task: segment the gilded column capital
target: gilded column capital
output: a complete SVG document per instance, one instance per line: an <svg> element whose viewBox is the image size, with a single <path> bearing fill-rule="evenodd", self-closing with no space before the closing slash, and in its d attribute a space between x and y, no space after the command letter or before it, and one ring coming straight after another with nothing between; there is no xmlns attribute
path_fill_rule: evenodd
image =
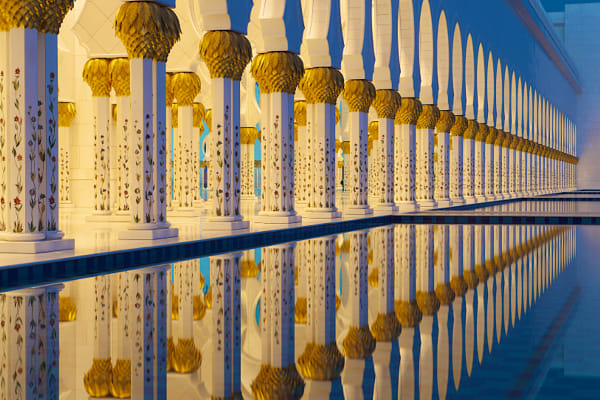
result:
<svg viewBox="0 0 600 400"><path fill-rule="evenodd" d="M376 95L376 91L374 86L370 81L362 79L352 80L346 81L344 89L342 94L344 99L348 105L350 112L359 112L368 113L371 105Z"/></svg>
<svg viewBox="0 0 600 400"><path fill-rule="evenodd" d="M445 283L439 283L435 289L435 293L441 305L450 305L454 300L456 296L450 282Z"/></svg>
<svg viewBox="0 0 600 400"><path fill-rule="evenodd" d="M416 125L419 117L423 110L421 102L415 98L401 98L401 104L397 112L395 120L395 124Z"/></svg>
<svg viewBox="0 0 600 400"><path fill-rule="evenodd" d="M402 327L415 327L419 324L422 319L422 313L418 305L416 300L410 301L395 301L395 310L396 316Z"/></svg>
<svg viewBox="0 0 600 400"><path fill-rule="evenodd" d="M504 135L502 145L502 147L509 148L513 139L513 135L508 132L505 132Z"/></svg>
<svg viewBox="0 0 600 400"><path fill-rule="evenodd" d="M253 127L241 127L240 130L241 143L244 144L253 144L258 136L258 132L257 128Z"/></svg>
<svg viewBox="0 0 600 400"><path fill-rule="evenodd" d="M350 141L345 141L341 143L341 146L343 153L349 155L350 153Z"/></svg>
<svg viewBox="0 0 600 400"><path fill-rule="evenodd" d="M180 72L173 74L171 82L174 97L177 101L178 105L184 107L189 107L193 105L195 99L201 91L201 81L198 75L192 72Z"/></svg>
<svg viewBox="0 0 600 400"><path fill-rule="evenodd" d="M463 135L465 139L475 139L477 133L479 129L479 125L477 121L475 120L468 120L467 124L467 128L465 131L464 135Z"/></svg>
<svg viewBox="0 0 600 400"><path fill-rule="evenodd" d="M212 133L212 110L207 108L204 119L208 127L210 133L211 131Z"/></svg>
<svg viewBox="0 0 600 400"><path fill-rule="evenodd" d="M41 3L42 8L41 22L38 30L43 33L58 34L64 18L68 11L72 9L74 5L74 0L49 0L41 1L37 1L37 3ZM36 3L36 2L27 1L12 1L15 3ZM3 4L1 7L4 8Z"/></svg>
<svg viewBox="0 0 600 400"><path fill-rule="evenodd" d="M450 132L452 136L463 136L468 127L468 122L467 118L461 115L457 115L454 119L454 123L451 128Z"/></svg>
<svg viewBox="0 0 600 400"><path fill-rule="evenodd" d="M512 139L510 145L510 149L516 150L519 144L520 139L518 136L514 135L512 135Z"/></svg>
<svg viewBox="0 0 600 400"><path fill-rule="evenodd" d="M526 145L526 139L519 137L516 149L519 151L524 151L524 149Z"/></svg>
<svg viewBox="0 0 600 400"><path fill-rule="evenodd" d="M306 109L306 101L302 100L299 100L294 102L294 115L296 122L298 126L306 126L307 122Z"/></svg>
<svg viewBox="0 0 600 400"><path fill-rule="evenodd" d="M172 83L173 73L166 72L166 104L167 107L171 107L173 103L174 97L174 92Z"/></svg>
<svg viewBox="0 0 600 400"><path fill-rule="evenodd" d="M479 282L479 278L478 277L474 270L464 270L463 273L463 277L467 285L468 289L475 289Z"/></svg>
<svg viewBox="0 0 600 400"><path fill-rule="evenodd" d="M98 359L94 358L90 369L84 376L84 387L88 394L93 397L105 397L109 395L110 391L110 385L112 382L112 364L110 358L104 359Z"/></svg>
<svg viewBox="0 0 600 400"><path fill-rule="evenodd" d="M257 376L251 384L252 395L257 399L297 399L301 398L304 392L305 383L296 368L295 362L285 367L274 367L270 365L262 364Z"/></svg>
<svg viewBox="0 0 600 400"><path fill-rule="evenodd" d="M110 59L96 58L88 60L84 66L82 78L91 88L93 97L110 97L111 83L109 71L109 67Z"/></svg>
<svg viewBox="0 0 600 400"><path fill-rule="evenodd" d="M369 123L368 128L368 137L369 141L373 141L378 140L379 126L379 122L377 121L373 121Z"/></svg>
<svg viewBox="0 0 600 400"><path fill-rule="evenodd" d="M111 60L109 64L109 72L111 84L115 90L115 94L120 97L125 97L131 95L130 84L130 66L128 58L117 58Z"/></svg>
<svg viewBox="0 0 600 400"><path fill-rule="evenodd" d="M178 128L178 105L177 103L173 103L172 105L171 112L171 124L172 128Z"/></svg>
<svg viewBox="0 0 600 400"><path fill-rule="evenodd" d="M299 84L299 88L303 93L308 104L313 104L324 103L332 105L336 105L338 96L344 88L344 82L343 75L336 69L332 67L319 67L315 68L310 68L305 71L304 75Z"/></svg>
<svg viewBox="0 0 600 400"><path fill-rule="evenodd" d="M496 137L494 143L494 145L498 146L502 146L502 144L504 140L505 133L503 130L499 129L497 129L496 132Z"/></svg>
<svg viewBox="0 0 600 400"><path fill-rule="evenodd" d="M480 142L485 142L486 138L489 133L489 127L484 123L479 123L479 128L477 133L475 137L475 141Z"/></svg>
<svg viewBox="0 0 600 400"><path fill-rule="evenodd" d="M297 365L300 372L305 378L316 380L333 380L339 376L344 368L345 362L344 358L338 349L335 341L328 344L323 345L312 343L307 343L304 351L297 360Z"/></svg>
<svg viewBox="0 0 600 400"><path fill-rule="evenodd" d="M417 126L416 124L417 129L435 129L436 124L440 117L440 111L436 105L423 105L423 110L419 117L417 121Z"/></svg>
<svg viewBox="0 0 600 400"><path fill-rule="evenodd" d="M375 109L379 118L394 119L399 108L401 104L401 96L397 91L389 89L382 89L376 91L376 96L373 101L372 105Z"/></svg>
<svg viewBox="0 0 600 400"><path fill-rule="evenodd" d="M271 52L257 55L252 61L251 68L251 72L263 93L281 93L294 94L298 85L304 73L304 65L302 60L297 54L287 51Z"/></svg>
<svg viewBox="0 0 600 400"><path fill-rule="evenodd" d="M202 122L205 118L206 112L204 105L201 103L193 103L193 127L198 128L202 127Z"/></svg>
<svg viewBox="0 0 600 400"><path fill-rule="evenodd" d="M127 359L117 359L112 371L112 381L110 387L110 392L113 397L118 398L127 398L131 397L131 360Z"/></svg>
<svg viewBox="0 0 600 400"><path fill-rule="evenodd" d="M239 81L246 66L252 57L252 50L251 45L247 38L242 34L234 31L226 30L221 31L212 31L206 32L201 41L199 49L199 54L208 67L211 78L226 78Z"/></svg>
<svg viewBox="0 0 600 400"><path fill-rule="evenodd" d="M179 21L174 11L155 2L138 1L134 2L123 2L120 7L115 18L115 34L123 42L130 58L150 59L161 62L166 62L173 45L179 40L181 32Z"/></svg>
<svg viewBox="0 0 600 400"><path fill-rule="evenodd" d="M383 342L390 342L398 338L401 332L401 326L396 315L394 311L387 313L379 313L376 318L376 319L371 328L371 331L376 341Z"/></svg>
<svg viewBox="0 0 600 400"><path fill-rule="evenodd" d="M59 127L70 127L72 121L76 115L76 107L74 103L70 102L58 102L58 113L59 117L58 119Z"/></svg>
<svg viewBox="0 0 600 400"><path fill-rule="evenodd" d="M336 107L335 110L335 124L337 125L339 122L341 118L341 114L338 107Z"/></svg>
<svg viewBox="0 0 600 400"><path fill-rule="evenodd" d="M455 122L455 117L452 111L445 110L440 112L440 117L436 125L436 130L441 133L449 133L451 130Z"/></svg>
<svg viewBox="0 0 600 400"><path fill-rule="evenodd" d="M498 134L498 130L494 127L489 127L489 132L485 139L485 143L488 144L494 145L496 138Z"/></svg>
<svg viewBox="0 0 600 400"><path fill-rule="evenodd" d="M353 359L366 359L373 354L376 346L376 342L367 324L360 327L350 327L347 334L342 343L342 348L346 357Z"/></svg>
<svg viewBox="0 0 600 400"><path fill-rule="evenodd" d="M0 18L0 30L7 31L13 28L23 28L34 29L40 31L44 23L45 14L53 11L46 1L16 0L0 0L0 10L2 10Z"/></svg>

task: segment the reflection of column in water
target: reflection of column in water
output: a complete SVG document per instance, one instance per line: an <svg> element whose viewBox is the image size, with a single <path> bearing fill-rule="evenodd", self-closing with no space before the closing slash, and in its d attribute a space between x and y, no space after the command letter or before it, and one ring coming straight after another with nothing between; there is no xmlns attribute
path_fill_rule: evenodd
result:
<svg viewBox="0 0 600 400"><path fill-rule="evenodd" d="M231 253L228 254L210 257L210 280L212 288L212 355L212 393L212 397L232 397L237 395L241 396L240 370L241 352L240 295L240 259L243 253Z"/></svg>
<svg viewBox="0 0 600 400"><path fill-rule="evenodd" d="M432 332L433 318L439 309L440 303L434 291L434 230L432 225L418 225L416 229L417 237L416 245L417 257L417 270L416 274L417 282L417 303L423 315L420 327L421 347L419 369L419 391L422 399L428 399L432 397L433 385L433 359Z"/></svg>
<svg viewBox="0 0 600 400"><path fill-rule="evenodd" d="M453 225L449 227L450 244L449 257L450 267L451 285L456 297L452 305L453 313L452 344L452 360L454 384L457 391L459 387L462 369L463 347L463 329L462 312L463 300L468 288L467 283L463 275L463 226L457 225Z"/></svg>
<svg viewBox="0 0 600 400"><path fill-rule="evenodd" d="M415 328L421 320L422 314L416 302L416 225L397 225L395 229L395 295L396 299L395 306L397 317L403 328L399 338L400 358L400 366L398 388L398 398L414 399L414 386L415 382L413 352L414 334Z"/></svg>
<svg viewBox="0 0 600 400"><path fill-rule="evenodd" d="M477 292L477 312L476 316L477 320L477 344L478 358L480 363L482 362L483 356L485 336L485 307L484 300L485 282L489 279L489 274L485 266L485 244L484 227L480 225L476 225L474 228L474 253L475 271L478 277Z"/></svg>
<svg viewBox="0 0 600 400"><path fill-rule="evenodd" d="M339 376L344 367L344 358L337 348L335 330L335 244L336 236L308 240L306 245L307 284L308 293L307 300L307 324L306 329L307 343L303 352L297 360L297 365L300 372L306 379L305 398L322 398L329 395L331 388L331 381Z"/></svg>
<svg viewBox="0 0 600 400"><path fill-rule="evenodd" d="M375 373L375 398L380 399L392 398L391 387L390 364L392 345L392 341L396 341L402 329L394 311L394 225L374 229L373 243L374 247L375 264L379 266L377 294L378 302L377 315L371 327L371 331L377 343L373 357Z"/></svg>
<svg viewBox="0 0 600 400"><path fill-rule="evenodd" d="M485 267L489 274L490 279L486 283L486 287L488 295L487 298L487 309L488 319L487 334L488 350L491 354L494 337L494 320L488 316L493 315L494 295L494 283L496 282L497 289L501 284L501 274L499 280L496 274L501 265L497 265L494 258L494 231L493 226L487 224L484 228L484 243L485 252L484 257L485 263ZM499 330L497 335L499 338L500 332ZM502 312L500 308L500 317ZM501 293L498 290L497 293Z"/></svg>
<svg viewBox="0 0 600 400"><path fill-rule="evenodd" d="M469 289L465 295L466 310L465 331L465 354L467 370L468 375L471 376L474 353L474 307L473 302L474 290L478 283L478 277L475 271L474 242L474 226L468 225L463 227L463 277L464 277Z"/></svg>
<svg viewBox="0 0 600 400"><path fill-rule="evenodd" d="M435 269L434 277L436 284L436 294L441 304L440 309L437 314L438 320L437 372L437 382L439 397L445 399L447 392L449 365L449 350L448 319L449 309L456 296L450 282L450 257L449 226L445 225L439 225L434 227L435 247L434 257Z"/></svg>
<svg viewBox="0 0 600 400"><path fill-rule="evenodd" d="M287 243L262 249L262 267L261 279L263 288L261 302L261 320L260 324L262 348L261 367L258 375L251 384L252 393L255 398L300 398L304 391L304 383L296 368L294 353L295 342L294 337L294 276L294 244Z"/></svg>
<svg viewBox="0 0 600 400"><path fill-rule="evenodd" d="M368 260L367 231L359 231L346 234L349 239L348 276L349 286L347 291L349 314L349 327L348 332L342 342L343 351L346 357L346 362L342 377L345 398L350 400L363 398L362 387L365 365L365 360L374 352L376 344L368 325L368 283L367 278Z"/></svg>

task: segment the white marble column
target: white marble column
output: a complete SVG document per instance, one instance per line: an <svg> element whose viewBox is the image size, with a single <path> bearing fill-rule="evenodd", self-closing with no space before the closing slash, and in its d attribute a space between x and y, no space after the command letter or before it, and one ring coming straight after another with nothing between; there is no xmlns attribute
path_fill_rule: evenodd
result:
<svg viewBox="0 0 600 400"><path fill-rule="evenodd" d="M203 227L208 230L230 231L249 228L249 224L240 213L240 80L244 69L251 58L252 52L251 46L245 35L232 31L209 31L203 36L200 46L200 55L208 67L211 76L212 88L212 113L213 137L211 141L211 161L213 185L211 192L213 197L214 203L210 209L208 221Z"/></svg>
<svg viewBox="0 0 600 400"><path fill-rule="evenodd" d="M474 140L474 177L475 197L477 202L484 202L488 200L485 194L485 142L489 132L489 128L486 123L480 122L478 128L479 128Z"/></svg>
<svg viewBox="0 0 600 400"><path fill-rule="evenodd" d="M121 398L126 397L131 397L131 358L132 354L131 349L131 310L133 303L131 298L130 273L128 272L118 273L117 279L118 283L116 290L117 294L117 303L112 305L118 309L112 311L117 314L117 336L115 353L115 364L112 370L112 381L110 387L110 392L113 397Z"/></svg>
<svg viewBox="0 0 600 400"><path fill-rule="evenodd" d="M60 207L73 207L71 192L71 142L70 137L71 133L70 126L72 121L76 115L76 108L75 103L67 102L60 102L58 106L59 124L59 141L60 145L59 152L59 203Z"/></svg>
<svg viewBox="0 0 600 400"><path fill-rule="evenodd" d="M201 183L200 176L203 172L203 168L201 166L200 156L201 152L200 148L201 146L200 139L204 130L204 124L203 122L206 116L206 109L202 103L194 102L193 105L193 145L192 150L193 168L192 187L193 195L193 204L194 208L203 208L205 204L204 200L200 194L200 187ZM253 165L252 167L252 174L253 172Z"/></svg>
<svg viewBox="0 0 600 400"><path fill-rule="evenodd" d="M150 240L178 236L178 230L169 228L166 214L167 202L166 183L167 179L166 138L166 80L165 63L171 48L179 36L179 31L165 28L162 32L147 28L147 24L154 24L157 14L174 25L178 25L177 17L171 9L154 2L125 2L120 7L115 19L115 31L127 50L130 59L131 111L131 132L129 145L131 153L131 186L132 194L130 199L131 221L127 230L119 232L119 239ZM135 25L128 25L127 21L133 21L135 12L139 14ZM156 42L164 43L161 47L149 45ZM141 47L140 42L148 44Z"/></svg>
<svg viewBox="0 0 600 400"><path fill-rule="evenodd" d="M416 201L416 125L419 117L422 111L422 106L419 100L414 98L402 98L400 107L397 112L395 122L395 141L394 145L395 151L394 175L395 183L394 193L395 197L395 203L401 212L408 212L417 210L419 206Z"/></svg>
<svg viewBox="0 0 600 400"><path fill-rule="evenodd" d="M131 110L130 69L129 60L126 58L117 58L110 61L109 68L109 72L111 83L117 97L117 113L116 124L119 135L117 167L118 176L117 199L117 209L115 213L129 215L130 188L130 165L129 161L130 157L129 140L130 131L129 127Z"/></svg>
<svg viewBox="0 0 600 400"><path fill-rule="evenodd" d="M255 158L254 149L255 151L255 142L258 137L258 130L254 127L241 127L241 197L242 201L252 201L256 199L254 188L255 182L254 178Z"/></svg>
<svg viewBox="0 0 600 400"><path fill-rule="evenodd" d="M511 135L511 139L510 146L508 150L510 154L509 167L509 193L511 198L517 197L517 174L519 166L518 164L520 161L520 155L518 155L517 149L519 141L519 137L515 134Z"/></svg>
<svg viewBox="0 0 600 400"><path fill-rule="evenodd" d="M308 183L307 178L308 154L307 152L309 139L307 133L307 106L305 100L296 100L294 104L294 115L297 128L297 134L298 138L297 145L295 149L295 164L294 173L297 183L295 186L295 193L296 209L301 211L306 207L308 199Z"/></svg>
<svg viewBox="0 0 600 400"><path fill-rule="evenodd" d="M466 203L473 203L476 201L475 194L475 179L474 144L474 140L479 128L478 121L469 119L467 122L467 128L463 136L463 196Z"/></svg>
<svg viewBox="0 0 600 400"><path fill-rule="evenodd" d="M440 116L439 109L434 105L423 105L423 110L417 122L416 129L416 200L421 209L428 209L436 207L437 203L434 198L434 187L435 183L434 170L434 129Z"/></svg>
<svg viewBox="0 0 600 400"><path fill-rule="evenodd" d="M173 268L174 274L174 283L178 297L178 311L179 329L177 333L173 334L173 341L174 345L172 361L172 366L174 371L180 373L188 373L196 371L200 366L202 360L202 356L194 341L193 323L194 319L194 288L200 281L200 274L199 267L195 260L189 260L179 263L175 263Z"/></svg>
<svg viewBox="0 0 600 400"><path fill-rule="evenodd" d="M260 370L257 376L252 382L251 387L254 398L285 398L296 399L300 398L304 391L304 382L296 369L294 348L295 344L294 284L295 244L283 244L262 249L262 269L261 273L262 289L260 323L262 349Z"/></svg>
<svg viewBox="0 0 600 400"><path fill-rule="evenodd" d="M452 203L450 196L450 153L451 143L450 145L451 136L450 132L455 120L454 114L450 111L441 111L439 120L436 125L435 138L435 151L434 155L435 173L435 184L434 197L437 202L439 207L449 207Z"/></svg>
<svg viewBox="0 0 600 400"><path fill-rule="evenodd" d="M467 119L461 115L455 115L455 121L451 129L450 148L450 167L449 171L450 177L450 197L453 204L458 205L464 204L463 189L463 136L468 126Z"/></svg>
<svg viewBox="0 0 600 400"><path fill-rule="evenodd" d="M375 89L371 81L362 80L351 80L346 82L343 96L349 108L349 131L350 135L349 150L344 157L344 169L348 178L344 181L345 191L349 192L348 204L343 212L349 215L371 215L373 211L369 204L369 185L368 154L368 114L370 105L375 98Z"/></svg>
<svg viewBox="0 0 600 400"><path fill-rule="evenodd" d="M319 67L307 69L299 85L307 100L307 115L308 157L309 161L306 166L308 177L308 187L307 206L304 213L305 218L330 220L341 217L341 213L337 210L335 196L335 110L337 99L344 86L343 76L338 70L332 67Z"/></svg>
<svg viewBox="0 0 600 400"><path fill-rule="evenodd" d="M489 128L489 133L485 141L485 167L484 171L485 175L485 194L487 199L491 201L498 199L495 193L495 141L497 137L498 130L495 127L491 126Z"/></svg>
<svg viewBox="0 0 600 400"><path fill-rule="evenodd" d="M502 180L501 178L502 186L502 193L505 198L510 198L510 179L511 173L510 166L510 145L512 140L512 136L509 131L504 131L503 137L502 148Z"/></svg>
<svg viewBox="0 0 600 400"><path fill-rule="evenodd" d="M303 63L298 55L289 51L284 52L271 52L260 54L253 59L251 71L261 90L261 133L262 139L261 166L261 210L253 222L264 224L292 224L301 222L301 218L295 210L294 159L294 94L304 72Z"/></svg>

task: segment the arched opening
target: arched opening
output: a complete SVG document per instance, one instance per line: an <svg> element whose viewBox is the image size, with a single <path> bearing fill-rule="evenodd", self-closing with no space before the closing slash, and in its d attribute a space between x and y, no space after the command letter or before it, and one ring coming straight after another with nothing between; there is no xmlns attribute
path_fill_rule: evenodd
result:
<svg viewBox="0 0 600 400"><path fill-rule="evenodd" d="M522 82L520 77L518 78L516 98L517 96L517 111L516 109L517 118L516 127L518 136L521 137L523 136L523 111L522 113L523 107L522 86Z"/></svg>
<svg viewBox="0 0 600 400"><path fill-rule="evenodd" d="M414 76L415 38L414 13L412 0L400 0L399 5L399 20L398 35L400 64L401 72L400 77L399 92L404 97L415 97L414 84Z"/></svg>
<svg viewBox="0 0 600 400"><path fill-rule="evenodd" d="M523 99L522 116L523 124L522 135L523 139L528 137L529 127L529 119L528 94L527 83L523 81Z"/></svg>
<svg viewBox="0 0 600 400"><path fill-rule="evenodd" d="M516 99L516 84L515 73L513 70L511 81L510 97L511 105L511 127L510 132L514 135L518 134L517 133L516 120L516 112L517 108Z"/></svg>
<svg viewBox="0 0 600 400"><path fill-rule="evenodd" d="M342 72L346 80L359 79L372 79L372 70L374 61L371 22L371 8L366 7L365 2L361 0L341 0L341 17L344 46L342 64Z"/></svg>
<svg viewBox="0 0 600 400"><path fill-rule="evenodd" d="M449 45L448 30L446 17L444 11L442 11L439 19L437 39L437 63L438 85L438 98L437 103L439 108L443 110L448 110L450 107L448 97L450 60Z"/></svg>
<svg viewBox="0 0 600 400"><path fill-rule="evenodd" d="M488 108L487 123L490 127L494 125L494 99L495 101L494 93L495 88L494 73L494 65L492 52L490 51L488 56L487 71L487 96Z"/></svg>
<svg viewBox="0 0 600 400"><path fill-rule="evenodd" d="M496 71L496 128L502 129L503 125L502 126L503 118L503 86L502 71L502 67L500 59L498 59Z"/></svg>
<svg viewBox="0 0 600 400"><path fill-rule="evenodd" d="M481 43L478 48L477 63L477 96L478 112L477 118L478 122L482 123L486 123L485 114L485 105L486 83L486 78L485 59L483 46Z"/></svg>
<svg viewBox="0 0 600 400"><path fill-rule="evenodd" d="M434 47L433 28L429 2L428 0L424 0L422 6L420 18L419 43L419 59L421 83L420 96L419 96L423 104L434 104L433 92L433 88L432 84L433 80Z"/></svg>
<svg viewBox="0 0 600 400"><path fill-rule="evenodd" d="M528 129L527 138L528 140L532 140L533 136L533 115L534 110L533 109L532 88L530 85L528 88L528 110L527 114L528 118Z"/></svg>
<svg viewBox="0 0 600 400"><path fill-rule="evenodd" d="M455 26L453 37L452 60L453 95L453 112L458 115L463 115L463 98L462 94L463 78L463 55L461 31L458 22Z"/></svg>
<svg viewBox="0 0 600 400"><path fill-rule="evenodd" d="M374 0L372 5L373 9L372 20L373 39L375 59L373 81L377 89L392 89L391 79L390 62L392 46L392 5L390 0Z"/></svg>
<svg viewBox="0 0 600 400"><path fill-rule="evenodd" d="M504 96L503 103L504 117L504 121L503 130L506 132L510 132L511 127L510 124L510 79L508 66L505 66L504 77Z"/></svg>
<svg viewBox="0 0 600 400"><path fill-rule="evenodd" d="M473 105L474 97L475 75L475 63L473 45L472 36L469 34L467 38L466 52L465 57L465 80L466 102L466 117L469 119L473 119L475 115L474 114Z"/></svg>

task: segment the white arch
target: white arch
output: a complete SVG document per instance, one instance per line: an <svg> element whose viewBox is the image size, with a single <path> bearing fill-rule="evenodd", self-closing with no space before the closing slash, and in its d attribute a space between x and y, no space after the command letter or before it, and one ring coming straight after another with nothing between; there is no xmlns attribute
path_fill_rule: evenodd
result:
<svg viewBox="0 0 600 400"><path fill-rule="evenodd" d="M472 36L469 34L467 38L467 43L465 59L465 80L466 102L466 112L465 116L469 119L473 119L475 116L473 107L474 97L475 75L475 63L473 45Z"/></svg>
<svg viewBox="0 0 600 400"><path fill-rule="evenodd" d="M415 97L414 84L414 76L415 39L414 12L412 0L400 0L399 5L399 23L398 36L401 74L400 76L399 91L403 97Z"/></svg>
<svg viewBox="0 0 600 400"><path fill-rule="evenodd" d="M510 107L511 112L510 131L513 135L517 135L516 124L516 112L517 108L516 99L516 84L515 73L513 69L512 76L510 93L511 109Z"/></svg>
<svg viewBox="0 0 600 400"><path fill-rule="evenodd" d="M486 123L485 114L485 107L486 85L486 78L485 59L483 46L480 42L478 49L477 60L477 105L478 103L477 121L481 123Z"/></svg>
<svg viewBox="0 0 600 400"><path fill-rule="evenodd" d="M522 138L528 138L529 134L529 111L528 100L529 100L527 84L524 80L523 83L523 105L522 109L523 121Z"/></svg>
<svg viewBox="0 0 600 400"><path fill-rule="evenodd" d="M534 111L533 120L533 134L531 140L532 140L537 143L538 142L539 122L539 97L536 89L534 89L533 106Z"/></svg>
<svg viewBox="0 0 600 400"><path fill-rule="evenodd" d="M531 85L529 85L528 90L528 133L527 137L528 141L533 139L533 135L534 113L533 107L534 101L533 96L532 89Z"/></svg>
<svg viewBox="0 0 600 400"><path fill-rule="evenodd" d="M392 13L392 5L390 0L373 0L372 9L373 7L372 24L375 61L373 78L373 82L377 89L392 89L391 81L390 64L393 28Z"/></svg>
<svg viewBox="0 0 600 400"><path fill-rule="evenodd" d="M517 108L516 112L517 116L516 134L520 137L524 136L523 135L523 107L522 84L521 77L519 77L517 83L517 88L516 86L517 91L516 95L517 101Z"/></svg>
<svg viewBox="0 0 600 400"><path fill-rule="evenodd" d="M342 29L344 44L342 63L342 72L346 80L359 79L370 79L373 77L367 75L366 71L373 65L373 49L371 44L364 44L371 27L371 9L367 8L364 0L341 0L341 7Z"/></svg>
<svg viewBox="0 0 600 400"><path fill-rule="evenodd" d="M443 10L440 15L438 26L437 45L437 65L438 87L438 94L437 105L442 110L446 110L450 109L449 100L448 101L450 59L449 44L447 20Z"/></svg>
<svg viewBox="0 0 600 400"><path fill-rule="evenodd" d="M341 33L341 23L338 10L339 4L336 0L307 0L303 4L303 13L308 12L301 49L302 57L306 68L336 66L335 64L341 61L341 55L343 48L343 39L340 35L336 35L337 31Z"/></svg>
<svg viewBox="0 0 600 400"><path fill-rule="evenodd" d="M502 130L503 128L503 121L502 117L503 107L503 86L502 71L502 67L500 59L498 59L496 71L496 128Z"/></svg>
<svg viewBox="0 0 600 400"><path fill-rule="evenodd" d="M494 126L494 106L495 96L494 92L495 90L494 69L494 65L492 52L490 51L488 56L487 73L487 92L488 110L487 123L489 127Z"/></svg>
<svg viewBox="0 0 600 400"><path fill-rule="evenodd" d="M432 21L429 0L423 0L420 17L419 38L419 60L421 83L420 94L420 98L423 104L434 104L433 90L434 48L434 42Z"/></svg>
<svg viewBox="0 0 600 400"><path fill-rule="evenodd" d="M462 115L463 111L462 93L463 79L463 61L462 42L460 26L456 23L453 36L452 61L453 91L453 110L455 114Z"/></svg>
<svg viewBox="0 0 600 400"><path fill-rule="evenodd" d="M504 96L503 103L504 117L504 121L503 130L506 132L510 132L511 127L510 124L510 82L509 71L508 66L505 66L504 79Z"/></svg>

